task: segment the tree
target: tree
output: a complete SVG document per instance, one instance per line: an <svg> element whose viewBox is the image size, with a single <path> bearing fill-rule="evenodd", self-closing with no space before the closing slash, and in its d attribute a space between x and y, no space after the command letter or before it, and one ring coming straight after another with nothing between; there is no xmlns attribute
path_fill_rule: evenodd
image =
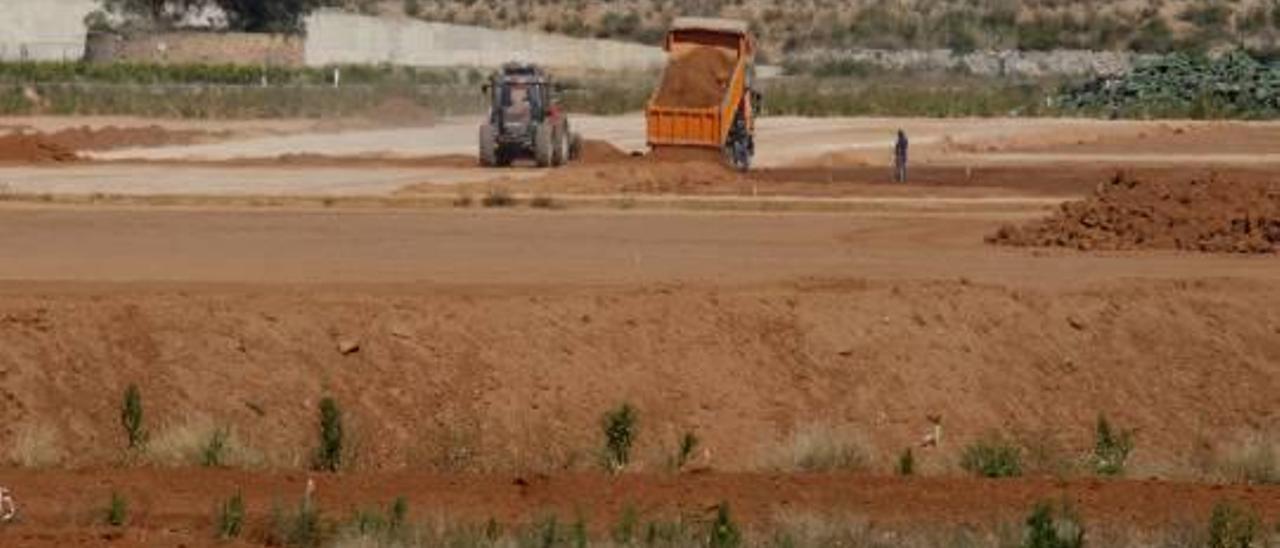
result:
<svg viewBox="0 0 1280 548"><path fill-rule="evenodd" d="M184 19L188 15L212 8L217 8L225 15L228 29L251 32L299 32L303 30L303 18L313 10L320 7L344 5L343 0L100 0L105 11L130 19L145 21L158 26L169 26Z"/></svg>

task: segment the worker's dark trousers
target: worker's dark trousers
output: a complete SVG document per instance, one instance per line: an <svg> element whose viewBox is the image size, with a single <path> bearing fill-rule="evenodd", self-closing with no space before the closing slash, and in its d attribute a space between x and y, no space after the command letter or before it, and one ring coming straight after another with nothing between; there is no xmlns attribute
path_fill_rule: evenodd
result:
<svg viewBox="0 0 1280 548"><path fill-rule="evenodd" d="M894 178L895 182L905 183L907 179L907 167L906 162L898 161L900 162L895 162L895 167Z"/></svg>

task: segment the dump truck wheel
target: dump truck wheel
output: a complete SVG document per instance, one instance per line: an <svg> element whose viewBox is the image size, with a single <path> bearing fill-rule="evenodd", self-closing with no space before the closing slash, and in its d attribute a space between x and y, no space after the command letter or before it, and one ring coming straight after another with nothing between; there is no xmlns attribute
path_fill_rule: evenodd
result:
<svg viewBox="0 0 1280 548"><path fill-rule="evenodd" d="M535 157L538 167L546 167L550 166L553 160L554 153L553 148L554 144L553 139L553 127L546 125L542 125L537 128L535 136Z"/></svg>
<svg viewBox="0 0 1280 548"><path fill-rule="evenodd" d="M486 124L481 126L479 132L479 161L482 166L491 167L498 165L500 161L496 143L495 129L490 125Z"/></svg>

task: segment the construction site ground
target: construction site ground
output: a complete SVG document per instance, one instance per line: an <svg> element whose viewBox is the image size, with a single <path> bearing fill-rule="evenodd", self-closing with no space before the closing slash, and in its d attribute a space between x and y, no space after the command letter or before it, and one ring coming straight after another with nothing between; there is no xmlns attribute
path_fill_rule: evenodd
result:
<svg viewBox="0 0 1280 548"><path fill-rule="evenodd" d="M984 242L1003 225L1045 217L1062 201L1083 197L1121 168L1149 182L1215 175L1226 180L1270 180L1280 165L1280 123L765 118L761 123L757 171L744 175L699 162L661 162L628 154L643 148L641 117L574 117L575 130L603 144L580 164L549 172L526 166L490 171L474 166L475 120L455 118L417 129L290 121L197 124L116 119L9 119L4 124L51 136L69 127L143 127L181 142L125 148L22 144L34 155L0 161L0 418L0 482L20 504L19 520L0 526L0 545L200 545L213 542L213 508L237 490L245 494L255 544L274 506L294 503L314 477L319 508L333 519L405 495L414 519L524 524L552 512L604 536L629 504L649 517L706 519L708 508L727 500L747 530L764 530L787 515L811 514L886 528L1019 526L1036 500L1071 500L1091 526L1136 534L1181 527L1205 530L1213 504L1226 499L1251 507L1271 532L1280 520L1280 487L1233 483L1234 461L1251 448L1280 441L1280 270L1275 255L1005 247ZM327 395L343 404L354 454L351 470L334 476L306 471L316 443L316 403ZM958 466L965 446L996 431L1026 447L1027 478L973 479ZM635 463L618 477L600 472L601 415L626 401L640 414ZM1095 479L1084 466L1099 413L1135 432L1136 448L1123 478ZM169 445L211 423L232 426L244 465L230 470L200 470ZM866 454L860 471L796 473L790 455L806 432ZM118 411L124 387L139 385L157 455L128 459ZM911 183L888 183L890 146L899 126L913 139ZM668 461L686 431L701 439L692 472L672 470ZM113 491L133 504L129 527L107 527L100 518ZM893 465L906 447L915 447L917 478L895 478ZM920 448L930 415L941 415L946 433L937 447ZM483 197L499 190L519 197L516 207L483 207ZM555 207L528 207L536 195Z"/></svg>

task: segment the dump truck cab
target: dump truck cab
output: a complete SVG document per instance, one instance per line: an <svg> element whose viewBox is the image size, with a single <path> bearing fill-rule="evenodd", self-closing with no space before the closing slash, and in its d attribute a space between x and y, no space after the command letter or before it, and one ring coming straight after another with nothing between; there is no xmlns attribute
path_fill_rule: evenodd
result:
<svg viewBox="0 0 1280 548"><path fill-rule="evenodd" d="M517 158L533 158L540 167L561 165L574 156L575 138L571 135L568 120L558 101L556 87L548 74L536 65L512 62L504 65L490 77L484 88L490 104L487 120L480 126L479 159L483 166L508 166Z"/></svg>
<svg viewBox="0 0 1280 548"><path fill-rule="evenodd" d="M754 152L754 124L760 96L754 88L755 70L754 61L756 46L746 22L728 19L686 17L675 19L665 39L664 47L668 54L668 64L661 83L646 107L647 141L651 148L682 147L717 149L721 151L726 162L743 171L749 168ZM711 101L681 101L686 89L712 92Z"/></svg>

